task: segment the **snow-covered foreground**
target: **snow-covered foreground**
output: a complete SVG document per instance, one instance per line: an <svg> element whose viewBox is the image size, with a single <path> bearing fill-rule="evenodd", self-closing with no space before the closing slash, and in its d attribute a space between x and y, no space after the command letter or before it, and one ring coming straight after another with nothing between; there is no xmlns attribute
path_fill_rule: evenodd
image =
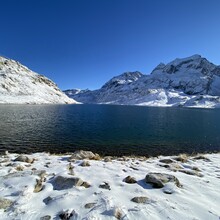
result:
<svg viewBox="0 0 220 220"><path fill-rule="evenodd" d="M161 156L156 158L132 157L126 157L116 158L108 157L102 158L89 152L81 151L71 155L51 155L47 153L36 153L20 157L18 154L8 154L0 156L0 219L75 219L175 219L208 219L218 220L220 216L220 154L206 154L208 155L186 157L185 155L179 156L167 157Z"/></svg>

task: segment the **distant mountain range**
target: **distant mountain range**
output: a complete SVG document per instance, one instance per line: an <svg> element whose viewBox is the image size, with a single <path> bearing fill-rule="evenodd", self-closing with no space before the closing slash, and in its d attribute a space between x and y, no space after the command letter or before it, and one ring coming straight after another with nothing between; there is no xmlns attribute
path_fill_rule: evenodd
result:
<svg viewBox="0 0 220 220"><path fill-rule="evenodd" d="M195 107L200 107L211 108L220 107L220 66L215 65L199 55L194 55L189 57L181 59L176 59L167 64L161 63L148 75L145 75L139 72L127 72L113 78L103 85L100 89L92 91L90 90L82 90L76 89L63 91L70 97L79 102L85 103L106 104L140 105L149 106L172 106Z"/></svg>
<svg viewBox="0 0 220 220"><path fill-rule="evenodd" d="M46 103L53 104L67 104L76 103L76 101L68 97L58 88L56 84L44 76L36 73L32 71L18 62L4 57L0 57L0 103L17 104L48 104Z"/></svg>

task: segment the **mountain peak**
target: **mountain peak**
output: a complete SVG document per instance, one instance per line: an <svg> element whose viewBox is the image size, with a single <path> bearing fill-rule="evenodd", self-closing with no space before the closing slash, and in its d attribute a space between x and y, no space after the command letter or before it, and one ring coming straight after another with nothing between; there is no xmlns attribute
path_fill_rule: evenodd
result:
<svg viewBox="0 0 220 220"><path fill-rule="evenodd" d="M183 106L213 108L220 107L220 66L217 66L210 62L205 58L197 54L184 58L178 58L172 61L167 64L161 63L154 69L150 75L144 75L139 72L126 72L118 76L114 77L110 80L100 89L86 93L76 94L73 98L80 102L86 103L111 104L141 105L152 106Z"/></svg>
<svg viewBox="0 0 220 220"><path fill-rule="evenodd" d="M153 70L151 74L153 74L158 73L156 74L165 73L172 74L186 72L190 71L191 72L201 72L205 75L212 73L213 69L216 68L216 65L215 65L207 60L207 59L202 57L201 55L196 54L185 58L177 58L174 60L165 65L166 64L160 64Z"/></svg>
<svg viewBox="0 0 220 220"><path fill-rule="evenodd" d="M76 103L75 100L68 98L57 86L54 82L44 76L34 72L29 69L18 62L14 60L6 58L1 56L0 59L0 103L21 104L29 103L30 104L44 104L48 103L54 104Z"/></svg>
<svg viewBox="0 0 220 220"><path fill-rule="evenodd" d="M113 86L118 87L116 86L127 84L133 82L137 80L144 75L142 73L138 71L133 71L135 72L125 72L122 74L115 77L114 77L106 83L104 84L102 88L105 88Z"/></svg>

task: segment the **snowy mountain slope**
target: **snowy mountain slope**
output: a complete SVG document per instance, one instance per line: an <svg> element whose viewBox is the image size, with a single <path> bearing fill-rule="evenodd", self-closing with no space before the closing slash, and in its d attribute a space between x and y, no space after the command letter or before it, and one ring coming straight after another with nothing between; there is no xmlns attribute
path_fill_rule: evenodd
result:
<svg viewBox="0 0 220 220"><path fill-rule="evenodd" d="M161 63L152 71L150 75L144 75L138 72L125 73L112 79L105 84L101 89L93 91L83 91L79 94L70 95L71 97L78 101L85 103L123 104L134 105L159 106L176 106L199 107L220 107L220 67L213 64L199 55L195 55L193 56L181 59L176 59L166 65Z"/></svg>
<svg viewBox="0 0 220 220"><path fill-rule="evenodd" d="M76 101L68 97L58 88L56 84L47 78L32 71L28 69L28 68L13 60L2 57L0 57L0 103L19 104L42 104L51 103L49 104L56 103L65 104L76 103Z"/></svg>

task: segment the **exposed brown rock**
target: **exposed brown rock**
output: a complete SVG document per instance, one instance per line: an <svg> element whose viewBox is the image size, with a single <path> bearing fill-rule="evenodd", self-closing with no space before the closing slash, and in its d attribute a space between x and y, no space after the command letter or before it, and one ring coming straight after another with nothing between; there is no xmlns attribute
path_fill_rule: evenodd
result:
<svg viewBox="0 0 220 220"><path fill-rule="evenodd" d="M6 209L10 207L13 203L11 200L0 197L0 209Z"/></svg>
<svg viewBox="0 0 220 220"><path fill-rule="evenodd" d="M132 202L139 203L146 203L148 201L148 197L140 196L142 197L135 197L131 199Z"/></svg>
<svg viewBox="0 0 220 220"><path fill-rule="evenodd" d="M134 177L128 176L127 176L123 181L129 184L133 184L138 182L136 180Z"/></svg>
<svg viewBox="0 0 220 220"><path fill-rule="evenodd" d="M43 184L41 179L39 180L40 179L36 179L36 184L34 190L35 193L37 193L41 191L42 191L43 187Z"/></svg>
<svg viewBox="0 0 220 220"><path fill-rule="evenodd" d="M187 162L188 160L188 156L186 154L182 154L178 156L173 158L174 160L179 161L183 163Z"/></svg>

